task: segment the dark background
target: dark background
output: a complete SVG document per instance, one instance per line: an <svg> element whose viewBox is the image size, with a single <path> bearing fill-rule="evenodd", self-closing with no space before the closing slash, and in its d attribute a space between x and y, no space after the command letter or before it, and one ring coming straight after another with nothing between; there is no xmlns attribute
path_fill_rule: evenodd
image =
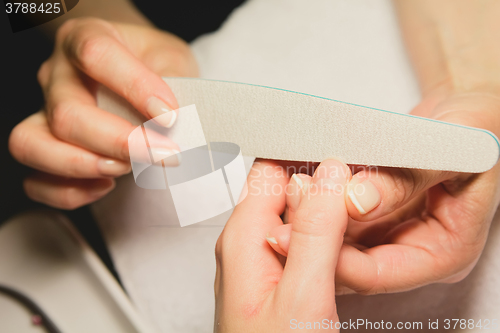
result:
<svg viewBox="0 0 500 333"><path fill-rule="evenodd" d="M1 58L1 74L0 147L1 174L0 181L0 225L15 214L35 209L46 208L46 206L33 202L27 198L22 189L22 180L31 170L15 161L8 152L8 137L13 127L29 115L43 108L43 96L36 79L37 70L41 63L49 57L52 52L52 42L49 37L45 36L40 28L33 28L16 33L12 33L6 13L3 9L0 14ZM143 1L133 1L139 9L159 28L173 33L189 42L202 34L217 30L232 10L241 4L244 0L222 0L214 1L192 0L170 1ZM108 254L97 227L87 206L73 211L64 211L111 270L114 271Z"/></svg>

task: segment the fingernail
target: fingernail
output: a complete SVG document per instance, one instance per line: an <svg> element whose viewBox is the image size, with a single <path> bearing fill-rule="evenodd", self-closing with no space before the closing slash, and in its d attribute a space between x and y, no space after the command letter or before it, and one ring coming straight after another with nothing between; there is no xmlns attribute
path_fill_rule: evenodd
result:
<svg viewBox="0 0 500 333"><path fill-rule="evenodd" d="M298 208L300 204L303 195L307 194L306 193L305 185L301 178L295 174L293 174L291 178L291 180L289 184L290 188L290 191L287 190L287 203L288 207L294 211L296 211Z"/></svg>
<svg viewBox="0 0 500 333"><path fill-rule="evenodd" d="M353 186L350 186L348 193L349 198L360 214L366 214L371 211L379 205L381 201L381 196L378 190L372 182L368 180L364 180L364 181Z"/></svg>
<svg viewBox="0 0 500 333"><path fill-rule="evenodd" d="M329 190L334 190L341 193L344 193L344 187L349 177L350 172L346 164L342 161L333 157L322 162L316 170L313 176L312 182L316 185Z"/></svg>
<svg viewBox="0 0 500 333"><path fill-rule="evenodd" d="M151 148L151 153L153 157L154 162L161 161L159 160L164 160L164 165L167 166L176 166L180 165L181 161L181 155L179 151L177 150L172 149L172 150L164 148ZM174 155L176 156L174 157L170 157Z"/></svg>
<svg viewBox="0 0 500 333"><path fill-rule="evenodd" d="M275 237L270 237L269 233L266 234L266 239L269 243L274 244L276 244L277 246L278 243Z"/></svg>
<svg viewBox="0 0 500 333"><path fill-rule="evenodd" d="M119 176L127 173L130 172L131 168L130 164L120 161L112 159L108 159L100 158L97 163L98 170L102 175L107 176Z"/></svg>
<svg viewBox="0 0 500 333"><path fill-rule="evenodd" d="M176 112L173 111L171 107L157 97L153 96L148 101L146 110L150 117L152 118L161 126L168 128L172 127L176 120L177 116Z"/></svg>
<svg viewBox="0 0 500 333"><path fill-rule="evenodd" d="M336 160L342 162L343 164L347 166L347 164L344 159L341 158L337 156L332 156L327 159Z"/></svg>
<svg viewBox="0 0 500 333"><path fill-rule="evenodd" d="M305 196L306 192L306 190L303 182L295 173L294 175L293 173L292 178L296 183L299 187L299 188Z"/></svg>

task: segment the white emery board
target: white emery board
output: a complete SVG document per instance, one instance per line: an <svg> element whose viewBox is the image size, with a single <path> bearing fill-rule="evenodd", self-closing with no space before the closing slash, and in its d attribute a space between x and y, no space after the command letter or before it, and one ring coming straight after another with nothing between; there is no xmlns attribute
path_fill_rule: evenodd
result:
<svg viewBox="0 0 500 333"><path fill-rule="evenodd" d="M176 97L180 107L196 105L207 142L230 142L239 145L243 155L269 159L319 162L330 157L340 158L349 164L368 165L477 173L487 171L495 165L499 157L500 145L496 136L487 130L463 126L405 114L396 113L287 90L241 83L191 78L164 78ZM113 113L121 115L136 123L140 117L129 113L136 112L122 100L106 89L101 89L98 95L99 106ZM183 136L190 136L189 124L185 123L175 132Z"/></svg>

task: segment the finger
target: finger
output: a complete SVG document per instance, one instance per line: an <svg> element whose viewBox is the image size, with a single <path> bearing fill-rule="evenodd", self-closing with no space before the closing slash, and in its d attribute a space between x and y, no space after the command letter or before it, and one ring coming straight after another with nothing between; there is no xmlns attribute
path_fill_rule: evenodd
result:
<svg viewBox="0 0 500 333"><path fill-rule="evenodd" d="M306 195L308 186L311 181L311 176L304 174L293 174L286 188L286 202L287 204L284 215L284 221L286 224L277 226L273 228L267 233L266 238L268 240L269 244L275 251L284 256L287 256L288 252L291 230L291 223L293 223L297 209L303 196Z"/></svg>
<svg viewBox="0 0 500 333"><path fill-rule="evenodd" d="M361 245L364 247L372 247L383 244L387 244L387 237L388 233L399 225L411 219L421 217L426 207L427 196L425 192L422 192L421 194L402 207L389 214L371 221L357 221L351 218L350 219L345 236L346 240L348 240L350 244L356 244Z"/></svg>
<svg viewBox="0 0 500 333"><path fill-rule="evenodd" d="M59 59L52 73L52 82L45 90L46 107L49 117L49 121L52 133L62 140L76 145L102 155L117 159L129 161L128 137L135 127L128 121L118 116L105 111L96 106L95 98L84 84L79 73L64 59ZM149 135L151 141L155 141L160 148L170 151L179 150L178 146L166 137L157 133Z"/></svg>
<svg viewBox="0 0 500 333"><path fill-rule="evenodd" d="M335 294L336 296L345 295L355 294L355 292L353 290L346 287L337 283L336 286L336 290Z"/></svg>
<svg viewBox="0 0 500 333"><path fill-rule="evenodd" d="M370 221L388 214L405 205L424 191L439 183L452 178L458 176L458 173L439 171L411 169L378 167L376 168L368 168L355 174L349 183L346 193L346 203L349 214L353 219L360 221Z"/></svg>
<svg viewBox="0 0 500 333"><path fill-rule="evenodd" d="M403 209L399 209L381 218L368 222L359 222L349 218L348 226L344 238L344 242L348 243L359 249L363 249L376 246L387 242L387 233L397 225L414 217L420 216L425 202L425 196L422 194L406 205ZM289 247L291 231L292 230L290 223L272 228L267 235L269 243L274 250L283 256L287 256ZM293 222L295 211L301 198L301 193L296 186L297 182L292 175L287 193L287 206L285 215L288 217L289 223ZM296 176L300 177L302 186L306 189L310 181L310 177L306 175L298 174Z"/></svg>
<svg viewBox="0 0 500 333"><path fill-rule="evenodd" d="M311 181L311 176L304 174L293 174L287 187L286 196L287 205L285 213L286 217L286 223L292 223L295 217L295 214L299 206L301 199L307 192L308 185Z"/></svg>
<svg viewBox="0 0 500 333"><path fill-rule="evenodd" d="M401 244L394 244L382 245L361 251L350 245L344 244L342 248L337 267L337 283L362 294L372 294L407 291L427 284L431 282L439 281L444 275L442 270L438 269L436 261L432 254L424 249Z"/></svg>
<svg viewBox="0 0 500 333"><path fill-rule="evenodd" d="M248 177L248 194L242 202L237 205L217 243L216 250L217 256L221 269L219 280L224 280L225 294L237 298L237 295L261 295L263 290L269 291L276 285L283 270L282 265L272 249L268 244L265 237L268 230L277 225L283 225L280 216L285 206L285 198L284 189L288 181L288 177L281 166L275 162L259 160L255 163Z"/></svg>
<svg viewBox="0 0 500 333"><path fill-rule="evenodd" d="M465 277L473 266L482 250L488 229L484 228L483 224L477 222L477 216L481 216L481 208L477 208L477 202L473 203L466 198L468 194L464 191L451 196L443 186L439 185L429 189L429 214L419 218L413 218L397 226L385 237L386 244L360 251L348 245L343 246L337 267L337 282L357 292L367 294L374 294L384 292L396 292L408 290L434 282L445 281L451 277ZM358 274L361 269L364 274Z"/></svg>
<svg viewBox="0 0 500 333"><path fill-rule="evenodd" d="M73 178L90 178L113 177L119 176L130 172L130 164L119 160L112 159L98 155L86 150L64 142L57 139L51 132L48 126L44 112L39 112L26 119L15 127L12 132L9 139L9 149L14 158L21 163L41 171L56 175Z"/></svg>
<svg viewBox="0 0 500 333"><path fill-rule="evenodd" d="M46 204L50 206L62 209L67 209L71 210L98 200L108 193L114 188L115 184L114 179L69 179L44 173L38 173L25 179L24 184L24 188L26 193L32 200Z"/></svg>
<svg viewBox="0 0 500 333"><path fill-rule="evenodd" d="M68 35L64 44L64 50L70 61L86 74L92 78L108 87L131 103L136 109L148 118L153 118L164 114L169 111L178 109L178 104L172 92L166 83L130 52L123 43L118 32L112 25L104 23L76 26ZM166 127L172 127L178 114L172 112L169 117L162 117L161 124Z"/></svg>
<svg viewBox="0 0 500 333"><path fill-rule="evenodd" d="M373 294L381 292L391 292L407 290L429 282L434 278L428 268L434 265L433 257L421 249L402 245L385 245L368 250L344 242L341 249L336 274L336 295L345 294L347 289L350 293L354 291L364 294ZM275 251L284 256L288 255L292 225L282 225L272 229L269 234L273 241L268 241ZM419 272L424 274L412 274L416 266L423 269ZM362 270L363 274L358 273Z"/></svg>
<svg viewBox="0 0 500 333"><path fill-rule="evenodd" d="M337 160L330 159L321 163L311 180L306 194L301 201L293 222L287 261L280 284L285 289L295 286L296 294L300 299L301 304L308 304L314 298L315 302L335 293L335 269L348 219L344 198L345 187L350 177L350 171L345 164Z"/></svg>
<svg viewBox="0 0 500 333"><path fill-rule="evenodd" d="M283 224L273 228L267 233L266 238L269 244L275 251L281 255L286 257L288 254L290 239L291 234L292 230L292 224Z"/></svg>

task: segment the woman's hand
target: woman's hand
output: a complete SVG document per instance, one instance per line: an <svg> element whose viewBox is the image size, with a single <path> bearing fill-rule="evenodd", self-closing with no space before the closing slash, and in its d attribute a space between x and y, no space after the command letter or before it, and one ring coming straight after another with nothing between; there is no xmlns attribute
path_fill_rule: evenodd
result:
<svg viewBox="0 0 500 333"><path fill-rule="evenodd" d="M348 219L343 192L351 174L346 165L336 160L326 160L319 166L297 207L292 223L291 236L286 264L272 249L266 241L266 232L272 228L283 224L280 217L285 208L286 194L297 190L297 184L292 180L288 189L288 176L279 164L269 161L256 162L248 178L249 191L245 199L235 209L216 245L217 271L215 285L216 305L215 332L283 332L306 327L309 322L317 330L328 328L332 331L339 331L335 325L338 321L335 299L335 269ZM321 327L315 326L314 322L320 323Z"/></svg>
<svg viewBox="0 0 500 333"><path fill-rule="evenodd" d="M18 161L40 171L25 180L24 187L28 196L34 200L60 208L71 209L87 204L100 198L114 187L113 178L129 172L128 136L134 128L132 124L118 116L109 113L97 107L95 95L98 85L103 84L124 98L147 118L152 118L179 107L170 89L160 76L197 76L197 65L187 44L173 35L148 26L120 24L92 18L69 20L58 29L53 55L40 67L38 78L45 96L45 109L29 117L15 127L10 136L9 145L10 152ZM177 145L165 138L160 138L160 154L167 155L178 149ZM162 125L170 127L176 119L172 111L170 116Z"/></svg>
<svg viewBox="0 0 500 333"><path fill-rule="evenodd" d="M489 227L499 202L500 167L498 163L493 169L481 174L471 174L391 168L371 168L353 167L356 172L348 186L346 203L351 220L346 233L346 241L342 248L337 270L337 292L342 293L356 292L366 294L402 291L437 282L454 283L466 277L479 259L488 236ZM463 125L487 129L500 136L500 97L486 92L470 92L449 95L431 94L412 113L417 115ZM270 230L269 237L277 244L270 243L280 254L287 255L292 225L282 225ZM304 194L297 192L289 197L288 206L289 216L293 215L297 205L297 200ZM297 175L305 187L310 180L307 175Z"/></svg>

